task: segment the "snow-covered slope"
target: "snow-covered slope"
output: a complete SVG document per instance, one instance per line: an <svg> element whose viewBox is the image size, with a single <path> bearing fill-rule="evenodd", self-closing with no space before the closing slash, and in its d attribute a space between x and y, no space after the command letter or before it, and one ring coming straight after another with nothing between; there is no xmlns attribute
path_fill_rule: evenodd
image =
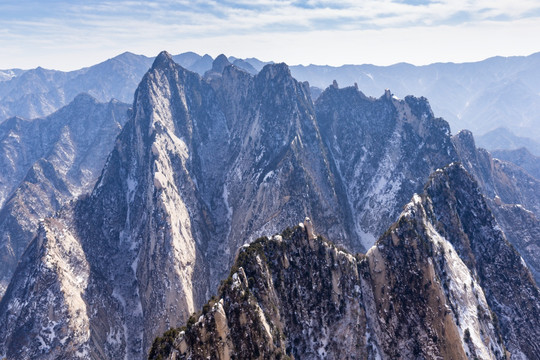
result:
<svg viewBox="0 0 540 360"><path fill-rule="evenodd" d="M233 67L227 67L222 75L209 83L174 63L168 54L162 53L156 60L136 91L133 116L124 128L92 194L67 208L59 216L64 230L51 233L56 241L61 241L61 233L69 234L85 252L78 263L89 262L87 291L84 301L88 308L86 321L90 324L91 336L75 336L69 339L69 346L82 350L89 347L110 357L142 358L155 336L170 327L179 325L204 302L229 267L237 247L253 238L260 231L271 231L290 222L292 214L310 212L332 233L345 234L328 165L320 136L317 132L313 108L307 88L293 79L284 64L269 66L254 77ZM17 300L19 281L13 281L2 302L7 305ZM48 315L41 309L31 310L24 307L25 311L9 316L21 317L21 325L26 315L46 319ZM39 347L28 343L20 345L20 351L39 353ZM63 309L67 306L60 297L48 304L53 308ZM107 308L109 321L94 315ZM26 304L36 302L42 294L31 294ZM8 334L3 334L7 345L15 340ZM100 345L95 338L109 339ZM57 286L62 287L63 278L59 277ZM22 263L32 266L25 257ZM32 246L40 246L36 239Z"/></svg>
<svg viewBox="0 0 540 360"><path fill-rule="evenodd" d="M492 157L490 153L483 149L476 147L472 133L468 131L461 131L452 138L462 164L477 181L495 217L510 241L521 254L535 276L537 283L540 283L540 266L537 255L540 248L540 237L538 231L540 227L540 182L520 167L510 162L500 160Z"/></svg>
<svg viewBox="0 0 540 360"><path fill-rule="evenodd" d="M350 244L352 249L364 251L372 246L377 236L385 230L397 217L402 207L415 192L419 192L430 173L436 169L458 159L457 154L450 140L450 130L447 122L439 118L435 118L425 98L406 97L403 101L393 97L389 90L379 99L365 97L356 87L338 89L335 85L327 88L319 97L316 102L317 119L324 139L336 167L336 173L342 181L349 207L353 215L357 243Z"/></svg>

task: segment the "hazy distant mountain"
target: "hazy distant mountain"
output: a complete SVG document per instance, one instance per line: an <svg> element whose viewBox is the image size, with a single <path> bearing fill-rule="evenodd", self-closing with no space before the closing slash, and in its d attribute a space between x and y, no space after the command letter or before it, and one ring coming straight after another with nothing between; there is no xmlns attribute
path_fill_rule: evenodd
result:
<svg viewBox="0 0 540 360"><path fill-rule="evenodd" d="M253 75L257 74L258 72L249 62L239 59L237 59L233 61L233 65L234 65L243 70Z"/></svg>
<svg viewBox="0 0 540 360"><path fill-rule="evenodd" d="M526 57L495 57L473 63L438 63L419 67L403 63L388 66L362 65L346 65L338 67L313 65L305 66L291 66L292 75L300 81L309 81L310 85L323 89L335 81L342 86L357 85L366 95L377 96L388 88L399 97L410 95L429 97L433 110L449 122L454 133L467 128L480 136L499 127L506 127L519 136L526 136L540 143L540 59L540 52ZM136 85L154 59L143 56L125 53L103 63L87 68L67 73L39 68L22 72L21 70L0 70L0 121L10 116L19 116L29 118L50 114L73 99L79 92L87 92L102 102L115 98L125 102L131 102ZM208 55L201 56L192 51L173 56L176 62L185 68L202 75L212 67L213 58ZM253 75L271 62L264 62L255 58L241 59L231 56L228 61ZM530 149L535 155L540 153Z"/></svg>
<svg viewBox="0 0 540 360"><path fill-rule="evenodd" d="M262 69L263 67L269 64L273 64L274 63L273 61L265 62L255 58L247 58L243 60L248 63L257 71L263 70Z"/></svg>
<svg viewBox="0 0 540 360"><path fill-rule="evenodd" d="M532 154L525 148L521 148L513 150L496 150L492 151L493 156L499 159L511 162L521 167L526 170L529 174L533 176L537 179L540 179L540 157L536 156Z"/></svg>
<svg viewBox="0 0 540 360"><path fill-rule="evenodd" d="M507 128L501 127L475 138L478 145L491 151L498 150L515 150L524 147L536 156L540 156L540 141L536 141L528 137L519 136L515 135L512 131Z"/></svg>
<svg viewBox="0 0 540 360"><path fill-rule="evenodd" d="M40 68L25 71L7 81L0 82L0 121L11 116L17 116L29 119L48 115L69 103L80 93L88 93L99 101L107 102L114 98L123 102L132 103L133 93L142 76L149 69L153 59L140 55L136 55L129 53L125 53L91 67L69 72L65 72Z"/></svg>
<svg viewBox="0 0 540 360"><path fill-rule="evenodd" d="M188 52L173 56L173 60L185 68L189 70L197 73L202 76L207 71L211 68L214 60L210 55L206 54L202 56L192 52Z"/></svg>
<svg viewBox="0 0 540 360"><path fill-rule="evenodd" d="M31 120L12 118L0 124L0 297L2 297L19 259L27 245L36 235L39 219L50 216L68 201L88 192L92 189L113 146L116 138L127 118L128 105L114 100L107 103L100 103L88 94L80 94L69 104L48 117Z"/></svg>
<svg viewBox="0 0 540 360"><path fill-rule="evenodd" d="M25 71L16 69L0 71L0 122L8 117L15 116L29 119L48 115L71 102L79 93L87 93L102 102L107 102L114 98L122 102L129 103L133 102L133 94L142 77L155 59L127 52L91 67L69 72L65 72L40 68ZM201 75L211 67L213 59L209 55L201 56L191 52L175 56L176 61L187 69L197 72Z"/></svg>

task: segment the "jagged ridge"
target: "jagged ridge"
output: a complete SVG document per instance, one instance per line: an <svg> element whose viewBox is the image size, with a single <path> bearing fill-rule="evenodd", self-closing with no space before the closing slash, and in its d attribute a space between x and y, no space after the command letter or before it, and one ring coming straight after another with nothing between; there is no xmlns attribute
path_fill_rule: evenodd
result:
<svg viewBox="0 0 540 360"><path fill-rule="evenodd" d="M218 296L204 307L202 312L191 317L186 327L169 331L164 337L155 339L149 358L234 358L245 359L279 357L342 359L347 358L501 358L525 356L530 359L537 358L538 351L533 339L540 329L536 321L540 303L540 297L527 269L519 260L519 256L494 224L494 220L474 181L458 163L433 173L422 196L415 195L396 222L365 255L352 255L321 238L310 238L302 225L269 238L262 238L241 249L229 278L222 285ZM508 294L523 293L520 302L509 302ZM500 279L501 273L516 277L511 281ZM492 271L495 267L499 268L499 275Z"/></svg>

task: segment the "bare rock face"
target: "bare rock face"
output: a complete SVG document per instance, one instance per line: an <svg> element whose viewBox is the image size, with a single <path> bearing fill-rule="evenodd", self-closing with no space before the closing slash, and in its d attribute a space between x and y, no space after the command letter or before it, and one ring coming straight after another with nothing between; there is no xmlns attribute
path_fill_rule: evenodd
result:
<svg viewBox="0 0 540 360"><path fill-rule="evenodd" d="M50 216L68 201L91 191L99 176L116 138L127 118L128 105L114 100L108 103L100 103L90 95L80 94L72 103L44 119L25 120L18 118L10 119L0 125L0 166L3 170L0 175L0 295L2 296L25 248L36 234L40 218Z"/></svg>
<svg viewBox="0 0 540 360"><path fill-rule="evenodd" d="M531 271L535 280L537 285L540 284L540 222L535 214L518 204L504 204L501 202L490 200L489 204L498 222L505 233L508 240L517 250Z"/></svg>
<svg viewBox="0 0 540 360"><path fill-rule="evenodd" d="M72 358L82 358L90 356L95 350L92 337L87 306L85 299L88 289L90 266L86 260L83 248L73 235L65 231L65 224L57 220L47 220L41 224L37 237L27 248L15 274L5 298L14 298L19 300L10 302L2 301L0 307L2 315L1 321L3 325L0 331L2 353L9 358L35 358L45 355L51 358L65 357ZM63 346L76 342L77 346Z"/></svg>
<svg viewBox="0 0 540 360"><path fill-rule="evenodd" d="M440 233L445 235L482 287L492 311L497 315L506 348L517 358L538 358L540 346L536 340L540 335L540 328L537 320L540 315L540 293L529 270L519 254L509 242L493 216L487 204L481 194L481 190L461 166L453 165L444 171L435 173L426 186L426 192L432 200L432 221L437 220L437 228Z"/></svg>
<svg viewBox="0 0 540 360"><path fill-rule="evenodd" d="M310 240L304 227L296 227L269 239L264 237L241 249L230 276L221 286L220 295L205 306L202 313L194 315L188 322L187 327L169 332L169 336L155 340L149 358L205 358L209 356L216 359L317 358L375 358L378 350L375 342L366 335L370 333L367 314L363 304L362 273L368 266L359 266L358 259L320 238Z"/></svg>
<svg viewBox="0 0 540 360"><path fill-rule="evenodd" d="M537 319L540 308L540 295L526 267L497 226L476 184L461 165L456 164L432 174L423 195L415 195L398 219L366 254L352 255L321 238L310 240L305 224L269 238L261 238L240 250L229 278L223 282L218 296L204 306L202 312L193 315L185 327L173 329L155 340L149 358L187 359L192 358L241 359L288 358L336 359L351 358L375 359L414 358L483 359L538 358L538 345L534 340L540 329ZM512 294L520 294L514 302L508 301ZM500 277L510 277L505 283Z"/></svg>
<svg viewBox="0 0 540 360"><path fill-rule="evenodd" d="M0 124L0 164L4 170L0 175L0 206L3 206L36 162L43 158L48 160L52 166L61 167L62 175L66 177L68 187L84 186L88 182L92 183L97 178L91 174L101 171L104 162L92 161L92 158L104 158L110 153L111 148L103 148L104 137L110 141L116 137L126 119L128 106L115 100L105 104L99 102L88 94L80 94L72 103L46 118L27 120L16 117L7 120ZM72 159L79 154L88 156L77 159ZM70 160L74 161L73 169L71 165Z"/></svg>
<svg viewBox="0 0 540 360"><path fill-rule="evenodd" d="M460 156L460 160L468 171L476 178L482 188L485 195L492 199L498 196L503 203L510 204L521 204L525 207L539 216L540 214L540 181L533 177L520 167L510 162L500 160L492 157L490 153L483 149L477 149L474 140L472 133L468 131L462 131L451 138Z"/></svg>

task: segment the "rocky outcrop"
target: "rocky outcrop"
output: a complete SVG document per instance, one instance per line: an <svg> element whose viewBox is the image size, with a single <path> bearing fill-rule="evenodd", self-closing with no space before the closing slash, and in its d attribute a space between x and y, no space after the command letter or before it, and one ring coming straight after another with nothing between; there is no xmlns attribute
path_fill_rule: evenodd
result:
<svg viewBox="0 0 540 360"><path fill-rule="evenodd" d="M452 244L459 255L477 279L484 292L492 310L498 317L505 345L515 357L537 358L540 347L534 339L540 337L540 328L536 320L540 315L540 293L527 267L514 247L508 242L504 233L498 225L487 204L481 195L481 190L462 167L454 165L445 170L434 174L426 186L426 193L431 197L433 222L437 221L437 228Z"/></svg>
<svg viewBox="0 0 540 360"><path fill-rule="evenodd" d="M452 142L455 144L460 160L468 171L476 178L484 193L487 197L492 199L498 196L503 203L510 204L521 204L528 209L538 215L540 215L540 182L518 166L510 162L502 161L492 157L490 153L485 150L480 148L476 148L474 139L472 133L464 130L452 137Z"/></svg>
<svg viewBox="0 0 540 360"><path fill-rule="evenodd" d="M535 214L518 204L504 204L498 199L494 200L489 200L488 203L497 220L504 232L508 240L518 251L532 273L537 285L540 284L540 222Z"/></svg>
<svg viewBox="0 0 540 360"><path fill-rule="evenodd" d="M53 358L65 357L72 358L88 358L91 354L97 358L108 353L99 353L98 347L92 345L101 339L92 336L87 305L84 300L88 295L89 272L90 266L86 260L83 248L73 235L65 231L65 224L57 220L47 220L41 224L36 239L27 247L4 299L18 299L10 302L1 301L0 308L2 328L0 330L0 354L10 359L36 358L42 356ZM114 317L105 317L103 321L114 321ZM102 301L101 305L112 305Z"/></svg>
<svg viewBox="0 0 540 360"><path fill-rule="evenodd" d="M346 198L345 203L353 214L356 242L349 248L357 250L365 250L372 246L377 236L395 221L402 207L410 198L414 192L420 192L425 181L431 172L457 159L457 154L450 140L450 130L446 121L434 117L426 99L410 97L401 100L394 98L389 90L379 99L367 98L355 87L339 89L331 85L316 101L317 118L324 141L327 145L340 180L345 188Z"/></svg>
<svg viewBox="0 0 540 360"><path fill-rule="evenodd" d="M540 295L526 267L497 226L476 184L461 165L456 164L433 173L422 196L415 195L398 219L366 254L354 256L321 238L309 239L306 223L269 238L262 238L240 250L230 276L222 285L218 296L205 305L201 313L194 314L183 328L173 329L154 341L149 358L187 359L192 358L240 359L287 358L445 358L466 359L538 358L538 346L533 339L539 335L540 327L536 321L540 307ZM515 301L509 301L514 294L519 294Z"/></svg>
<svg viewBox="0 0 540 360"><path fill-rule="evenodd" d="M538 72L540 61L540 52L526 57L495 57L472 63L439 63L422 66L400 63L388 66L362 65L345 65L338 67L322 65L292 66L291 70L295 78L302 81L309 81L313 86L326 87L335 80L343 86L350 86L356 83L365 94L373 96L379 95L385 88L391 88L398 97L409 95L427 96L436 114L443 117L449 122L454 133L466 128L478 135L486 134L481 145L489 150L500 149L510 149L526 146L535 154L540 155L537 142L535 151L528 145L536 142L529 139L513 135L510 130L518 135L540 140L537 126L540 112Z"/></svg>

